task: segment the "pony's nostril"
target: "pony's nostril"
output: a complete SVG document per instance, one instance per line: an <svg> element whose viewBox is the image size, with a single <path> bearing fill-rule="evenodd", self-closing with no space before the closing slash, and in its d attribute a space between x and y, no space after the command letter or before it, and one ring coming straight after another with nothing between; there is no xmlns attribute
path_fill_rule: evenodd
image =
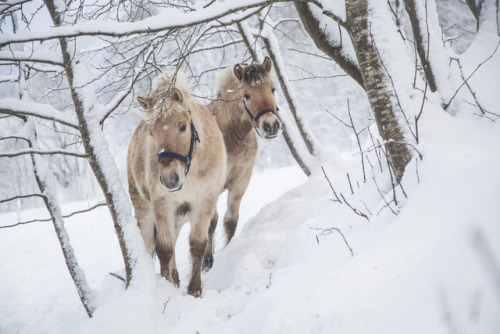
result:
<svg viewBox="0 0 500 334"><path fill-rule="evenodd" d="M263 126L264 131L268 133L271 133L272 132L272 128L270 124L266 122L265 122Z"/></svg>
<svg viewBox="0 0 500 334"><path fill-rule="evenodd" d="M173 179L172 182L175 186L176 185L178 184L180 179L179 174L175 172L173 175Z"/></svg>
<svg viewBox="0 0 500 334"><path fill-rule="evenodd" d="M273 132L275 133L279 131L280 127L280 122L278 121L276 121L273 126Z"/></svg>
<svg viewBox="0 0 500 334"><path fill-rule="evenodd" d="M165 180L161 175L159 178L160 182L163 186L167 187L167 184Z"/></svg>

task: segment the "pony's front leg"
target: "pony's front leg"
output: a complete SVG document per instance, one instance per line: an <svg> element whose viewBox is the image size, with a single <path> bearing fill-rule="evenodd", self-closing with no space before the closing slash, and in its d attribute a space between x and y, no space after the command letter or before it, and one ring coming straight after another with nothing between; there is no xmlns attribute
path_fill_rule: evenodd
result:
<svg viewBox="0 0 500 334"><path fill-rule="evenodd" d="M215 207L216 199L214 200L206 200L202 209L195 215L194 224L192 222L192 228L189 240L192 265L191 276L187 292L195 297L200 297L202 293L201 272L202 264L205 253L207 249L208 241L208 232L212 217Z"/></svg>
<svg viewBox="0 0 500 334"><path fill-rule="evenodd" d="M215 209L211 219L210 224L208 231L208 243L205 255L204 254L203 265L203 271L205 272L211 269L213 265L214 259L213 260L214 246L214 236L218 220L218 214L216 209Z"/></svg>
<svg viewBox="0 0 500 334"><path fill-rule="evenodd" d="M166 205L159 204L154 206L154 209L156 221L156 228L155 241L156 251L160 264L161 273L163 277L178 287L180 283L179 276L176 266L175 257L175 245L176 241L175 224L175 219L174 215L170 214Z"/></svg>
<svg viewBox="0 0 500 334"><path fill-rule="evenodd" d="M234 235L238 224L240 204L244 193L246 189L248 182L243 187L239 185L239 186L234 189L229 189L228 191L227 210L224 217L224 227L226 235L226 245L230 242Z"/></svg>

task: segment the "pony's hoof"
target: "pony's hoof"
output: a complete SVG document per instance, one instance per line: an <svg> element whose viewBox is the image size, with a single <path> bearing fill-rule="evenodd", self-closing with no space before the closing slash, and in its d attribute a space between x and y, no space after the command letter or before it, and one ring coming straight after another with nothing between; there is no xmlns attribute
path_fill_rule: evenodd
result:
<svg viewBox="0 0 500 334"><path fill-rule="evenodd" d="M213 260L213 255L209 254L205 254L203 262L203 264L202 268L203 272L208 272L213 266L214 258Z"/></svg>
<svg viewBox="0 0 500 334"><path fill-rule="evenodd" d="M201 287L190 287L192 286L188 287L188 294L191 295L196 298L200 298L202 294L202 290Z"/></svg>

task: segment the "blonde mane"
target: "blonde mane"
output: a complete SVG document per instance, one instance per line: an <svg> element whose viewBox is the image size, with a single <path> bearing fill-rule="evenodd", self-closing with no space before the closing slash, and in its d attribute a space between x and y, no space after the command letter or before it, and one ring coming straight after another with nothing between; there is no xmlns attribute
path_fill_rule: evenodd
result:
<svg viewBox="0 0 500 334"><path fill-rule="evenodd" d="M238 89L238 84L236 76L234 74L233 67L231 66L224 69L219 75L216 80L216 90L218 95L223 99L227 99L228 95L235 93Z"/></svg>
<svg viewBox="0 0 500 334"><path fill-rule="evenodd" d="M180 71L167 71L154 78L152 82L152 90L155 90L159 91L163 90L168 89L172 86L182 91L183 94L187 94L189 97L189 87L187 83L186 77L184 73Z"/></svg>
<svg viewBox="0 0 500 334"><path fill-rule="evenodd" d="M147 96L154 100L154 107L144 113L144 120L150 120L159 116L167 116L182 112L185 108L180 108L178 104L183 104L188 105L190 100L190 90L184 73L180 71L167 71L153 79L151 91ZM182 103L175 100L172 96L173 90L174 88L180 91L183 99Z"/></svg>

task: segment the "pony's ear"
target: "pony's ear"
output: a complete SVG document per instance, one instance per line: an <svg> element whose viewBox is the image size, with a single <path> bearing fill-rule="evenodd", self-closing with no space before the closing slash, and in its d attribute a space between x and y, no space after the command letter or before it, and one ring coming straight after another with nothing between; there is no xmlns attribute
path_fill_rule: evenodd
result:
<svg viewBox="0 0 500 334"><path fill-rule="evenodd" d="M175 88L174 87L173 94L173 98L178 101L181 102L183 102L183 95L179 89Z"/></svg>
<svg viewBox="0 0 500 334"><path fill-rule="evenodd" d="M236 64L233 70L235 75L239 81L242 81L244 76L244 69L240 66L242 65Z"/></svg>
<svg viewBox="0 0 500 334"><path fill-rule="evenodd" d="M270 73L272 68L272 63L271 59L267 56L266 56L262 64L262 66L266 71L266 72Z"/></svg>
<svg viewBox="0 0 500 334"><path fill-rule="evenodd" d="M154 106L154 98L149 95L145 96L139 96L137 97L137 101L141 109L145 110L143 111L148 111L152 109Z"/></svg>

